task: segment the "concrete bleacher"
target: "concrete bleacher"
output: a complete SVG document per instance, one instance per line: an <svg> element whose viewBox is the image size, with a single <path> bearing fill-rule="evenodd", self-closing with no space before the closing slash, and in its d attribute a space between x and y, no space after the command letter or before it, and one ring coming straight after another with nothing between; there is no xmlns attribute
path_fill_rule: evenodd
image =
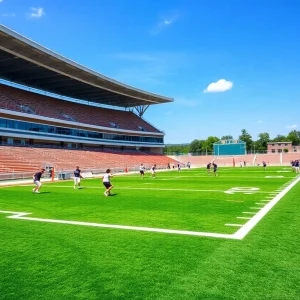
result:
<svg viewBox="0 0 300 300"><path fill-rule="evenodd" d="M149 169L154 163L160 168L166 168L168 163L177 163L177 161L162 155L139 152L120 152L77 150L45 148L20 147L8 146L2 146L0 149L0 172L4 172L8 173L14 171L22 172L35 171L42 167L54 167L58 171L65 171L73 170L77 164L83 170L101 169L112 168L110 169L117 168L121 169L130 168L137 168L142 163Z"/></svg>
<svg viewBox="0 0 300 300"><path fill-rule="evenodd" d="M0 108L19 112L28 113L34 115L41 116L68 121L111 128L118 128L128 130L154 132L161 132L138 116L130 111L124 111L104 108L86 105L72 102L71 106L69 101L62 100L31 92L0 84Z"/></svg>
<svg viewBox="0 0 300 300"><path fill-rule="evenodd" d="M210 161L211 163L214 159L218 166L233 166L233 157L237 168L240 164L241 161L243 165L245 161L247 166L253 166L262 165L263 160L268 164L266 165L275 166L286 165L290 165L291 161L296 159L300 159L300 153L293 152L295 153L289 153L279 153L257 154L252 154L233 156L214 156L210 155L206 156L170 156L170 158L174 159L186 164L187 162L191 163L192 167L205 167Z"/></svg>

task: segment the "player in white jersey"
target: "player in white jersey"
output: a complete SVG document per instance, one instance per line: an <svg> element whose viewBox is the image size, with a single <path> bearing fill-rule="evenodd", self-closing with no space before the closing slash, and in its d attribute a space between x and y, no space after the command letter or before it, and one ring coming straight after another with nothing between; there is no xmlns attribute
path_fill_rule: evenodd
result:
<svg viewBox="0 0 300 300"><path fill-rule="evenodd" d="M105 186L106 190L104 193L105 196L110 196L111 194L110 192L113 187L113 186L110 182L110 178L114 176L111 174L111 170L109 169L107 169L105 174L102 177L103 185Z"/></svg>
<svg viewBox="0 0 300 300"><path fill-rule="evenodd" d="M140 173L142 180L144 178L144 174L145 168L143 164L141 164L139 168Z"/></svg>

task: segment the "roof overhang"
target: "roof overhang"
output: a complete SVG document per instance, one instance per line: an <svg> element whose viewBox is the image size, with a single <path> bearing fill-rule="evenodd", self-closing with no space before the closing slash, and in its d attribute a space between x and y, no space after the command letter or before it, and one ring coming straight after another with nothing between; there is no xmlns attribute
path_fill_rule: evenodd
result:
<svg viewBox="0 0 300 300"><path fill-rule="evenodd" d="M23 85L55 94L77 99L108 105L122 107L132 107L173 102L172 98L162 96L144 91L119 82L85 67L50 50L34 42L2 25L0 25L0 78L6 80Z"/></svg>

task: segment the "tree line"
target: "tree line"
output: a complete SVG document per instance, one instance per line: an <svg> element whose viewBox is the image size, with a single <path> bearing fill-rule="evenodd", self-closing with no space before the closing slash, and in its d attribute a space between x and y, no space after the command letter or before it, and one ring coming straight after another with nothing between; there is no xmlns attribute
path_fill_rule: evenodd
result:
<svg viewBox="0 0 300 300"><path fill-rule="evenodd" d="M278 135L273 139L270 138L270 134L266 132L260 133L257 140L253 140L252 136L248 133L246 129L242 129L241 134L238 138L238 140L246 142L246 148L248 152L267 151L267 143L272 142L292 142L293 145L300 145L300 131L294 130L289 132L286 136L282 135ZM167 145L164 149L164 154L180 154L197 153L201 155L210 154L213 152L213 144L221 140L235 139L230 135L225 135L220 138L215 136L208 136L206 140L197 139L193 140L190 144L176 145Z"/></svg>

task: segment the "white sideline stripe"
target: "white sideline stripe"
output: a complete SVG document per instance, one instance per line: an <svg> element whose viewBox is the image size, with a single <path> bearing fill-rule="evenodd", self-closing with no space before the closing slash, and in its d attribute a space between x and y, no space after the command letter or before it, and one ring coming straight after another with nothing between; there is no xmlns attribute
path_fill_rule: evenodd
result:
<svg viewBox="0 0 300 300"><path fill-rule="evenodd" d="M225 224L225 226L239 227L242 227L244 225L240 224Z"/></svg>
<svg viewBox="0 0 300 300"><path fill-rule="evenodd" d="M300 181L300 176L298 176L294 181L281 192L276 196L275 196L273 200L268 203L250 220L241 228L233 235L238 239L243 239L257 224L285 195Z"/></svg>
<svg viewBox="0 0 300 300"><path fill-rule="evenodd" d="M253 212L241 212L244 214L251 214L255 215L257 213Z"/></svg>
<svg viewBox="0 0 300 300"><path fill-rule="evenodd" d="M155 232L171 234L187 235L194 236L201 236L218 238L231 239L238 239L232 234L222 234L206 232L200 232L180 230L153 228L144 227L130 226L119 225L103 224L86 222L72 221L63 220L47 219L37 218L25 217L32 213L19 212L5 211L0 211L0 213L9 214L13 215L6 218L13 219L17 219L30 221L34 221L50 223L54 223L65 224L85 226L96 227L109 228L120 229L140 231Z"/></svg>
<svg viewBox="0 0 300 300"><path fill-rule="evenodd" d="M243 219L250 220L252 218L248 217L236 217L239 219Z"/></svg>

